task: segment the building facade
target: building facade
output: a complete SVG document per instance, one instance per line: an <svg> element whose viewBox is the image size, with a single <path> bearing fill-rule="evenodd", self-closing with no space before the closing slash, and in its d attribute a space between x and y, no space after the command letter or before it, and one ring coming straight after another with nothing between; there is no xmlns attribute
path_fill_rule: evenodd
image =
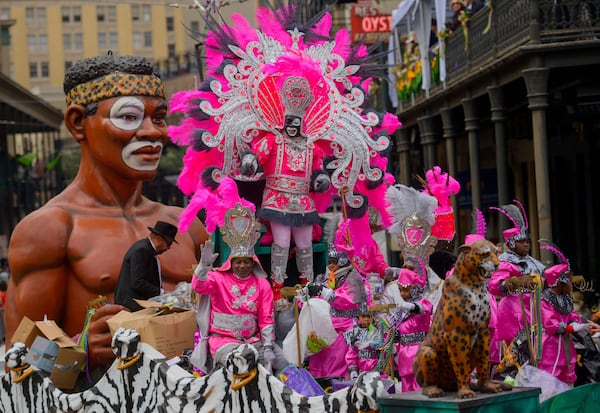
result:
<svg viewBox="0 0 600 413"><path fill-rule="evenodd" d="M470 18L465 27L449 34L445 46L447 77L445 82L433 82L428 92L415 87L410 93L401 94L397 113L404 125L397 136L394 166L401 183L410 183L414 174L438 164L457 177L463 186L454 206L459 213L458 243L468 231L471 208L483 209L488 219L488 236L501 242L501 231L508 224L487 207L511 202L516 198L524 204L528 213L534 253L547 264L552 262L552 255L538 249L536 239L549 239L556 243L571 261L574 271L600 282L600 221L595 213L600 207L600 196L595 178L594 164L600 157L600 122L600 85L597 75L600 69L600 0L495 0L492 7L485 8Z"/></svg>
<svg viewBox="0 0 600 413"><path fill-rule="evenodd" d="M194 50L195 41L189 33L201 33L202 16L198 11L187 7L170 7L168 1L147 0L143 2L43 1L3 1L0 5L1 13L14 22L10 29L11 43L9 49L10 63L5 73L16 82L60 108L64 107L64 96L62 85L65 70L79 59L107 53L110 49L114 54L133 54L147 57L155 61L166 75L177 66L185 67L188 59L187 69L195 70Z"/></svg>

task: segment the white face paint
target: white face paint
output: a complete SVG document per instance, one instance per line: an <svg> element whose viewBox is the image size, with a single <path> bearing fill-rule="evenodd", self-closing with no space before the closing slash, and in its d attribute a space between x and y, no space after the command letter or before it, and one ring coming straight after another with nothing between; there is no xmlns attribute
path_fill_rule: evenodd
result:
<svg viewBox="0 0 600 413"><path fill-rule="evenodd" d="M140 141L134 136L132 140L123 148L121 156L125 164L133 169L141 171L151 171L157 168L161 157L163 144L159 141L150 141L148 140ZM140 128L143 122L145 114L145 105L139 98L127 96L117 99L111 108L110 113L110 120L113 125L118 128L127 131L134 131Z"/></svg>
<svg viewBox="0 0 600 413"><path fill-rule="evenodd" d="M148 171L155 170L158 166L161 156L163 144L158 141L137 141L135 137L132 141L123 148L122 154L122 158L125 163L126 164L133 169L143 171Z"/></svg>
<svg viewBox="0 0 600 413"><path fill-rule="evenodd" d="M139 98L128 96L117 99L111 108L110 113L110 120L113 124L115 126L120 129L130 131L138 129L142 124L144 117L145 107L143 102Z"/></svg>
<svg viewBox="0 0 600 413"><path fill-rule="evenodd" d="M300 136L301 132L301 118L294 116L289 115L285 117L284 126L286 133L289 137L295 137Z"/></svg>

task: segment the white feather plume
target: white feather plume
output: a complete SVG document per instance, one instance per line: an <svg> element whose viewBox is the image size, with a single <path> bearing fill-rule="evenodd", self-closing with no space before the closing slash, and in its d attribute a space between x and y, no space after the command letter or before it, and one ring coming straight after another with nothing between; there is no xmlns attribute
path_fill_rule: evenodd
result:
<svg viewBox="0 0 600 413"><path fill-rule="evenodd" d="M436 198L413 188L398 184L388 188L385 195L388 206L387 210L394 218L394 222L387 230L391 233L395 233L399 232L399 225L405 218L413 213L425 220L432 226L435 221L434 212L437 207L438 203Z"/></svg>

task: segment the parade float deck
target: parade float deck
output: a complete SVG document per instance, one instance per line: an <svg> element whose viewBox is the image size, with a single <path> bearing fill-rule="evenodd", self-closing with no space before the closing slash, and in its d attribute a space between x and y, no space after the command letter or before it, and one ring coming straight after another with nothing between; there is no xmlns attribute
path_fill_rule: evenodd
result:
<svg viewBox="0 0 600 413"><path fill-rule="evenodd" d="M262 367L255 364L254 352L237 351L227 368L220 369L208 376L196 378L178 366L172 365L150 345L141 342L139 349L140 359L123 369L122 359L117 359L100 380L91 388L81 392L69 393L57 389L45 374L33 368L31 374L19 373L14 369L7 374L0 375L0 412L69 412L73 411L132 412L205 412L260 412L264 411L323 412L341 412L422 413L426 412L495 413L501 412L536 413L595 413L600 402L600 383L587 384L556 395L539 404L541 389L529 387L515 387L512 391L495 394L478 394L474 399L459 399L456 393L447 393L444 397L430 399L418 392L385 395L377 373L363 373L355 385L324 396L306 397L293 391ZM10 350L7 359L14 361L20 356ZM249 379L239 380L251 371L257 372Z"/></svg>
<svg viewBox="0 0 600 413"><path fill-rule="evenodd" d="M226 366L207 376L196 378L177 365L170 365L162 354L146 343L138 343L130 338L133 330L126 330L115 333L115 352L121 355L98 381L90 388L80 392L64 392L57 388L43 372L24 363L27 348L21 343L7 350L6 358L9 373L0 376L0 412L6 413L53 412L173 412L228 412L232 413L255 412L296 412L300 413L327 412L371 412L377 409L376 397L385 393L378 373L362 373L353 386L322 396L307 397L293 391L256 362L257 352L252 346L246 344L231 353Z"/></svg>
<svg viewBox="0 0 600 413"><path fill-rule="evenodd" d="M512 391L493 394L486 394L478 393L475 398L465 399L459 399L456 392L449 392L445 396L437 398L428 398L419 391L402 393L379 398L380 409L381 413L423 413L427 412L440 413L458 412L463 413L498 413L503 412L538 413L540 404L539 400L540 388L515 387Z"/></svg>

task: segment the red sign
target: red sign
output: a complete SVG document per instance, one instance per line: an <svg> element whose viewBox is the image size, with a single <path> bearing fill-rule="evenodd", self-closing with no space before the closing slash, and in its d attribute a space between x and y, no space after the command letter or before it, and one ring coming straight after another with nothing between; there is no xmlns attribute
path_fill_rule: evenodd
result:
<svg viewBox="0 0 600 413"><path fill-rule="evenodd" d="M352 7L351 12L351 28L353 40L359 40L364 34L367 43L374 42L382 38L387 38L391 32L392 15L386 14L380 14L376 8L371 6L365 6L357 5Z"/></svg>

